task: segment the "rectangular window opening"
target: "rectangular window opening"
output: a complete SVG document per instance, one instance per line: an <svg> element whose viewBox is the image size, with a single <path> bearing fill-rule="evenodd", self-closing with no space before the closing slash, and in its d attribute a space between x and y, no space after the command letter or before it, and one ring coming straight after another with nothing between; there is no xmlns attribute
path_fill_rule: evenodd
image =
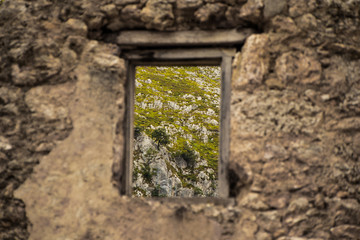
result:
<svg viewBox="0 0 360 240"><path fill-rule="evenodd" d="M219 154L221 70L220 66L198 66L137 66L135 72L134 136L132 171L132 195L143 197L218 197L218 172Z"/></svg>
<svg viewBox="0 0 360 240"><path fill-rule="evenodd" d="M126 54L128 66L127 107L126 144L123 185L124 193L129 196L136 197L148 197L165 199L178 198L198 198L205 199L229 197L229 189L227 175L227 166L229 154L230 108L230 93L231 65L235 50L212 49L208 51L201 49L200 51L192 50L156 51Z"/></svg>

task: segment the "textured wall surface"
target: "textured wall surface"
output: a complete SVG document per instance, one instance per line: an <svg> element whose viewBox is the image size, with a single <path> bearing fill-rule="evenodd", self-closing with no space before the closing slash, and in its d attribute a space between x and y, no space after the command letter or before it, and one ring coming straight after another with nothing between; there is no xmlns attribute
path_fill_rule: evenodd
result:
<svg viewBox="0 0 360 240"><path fill-rule="evenodd" d="M224 0L121 0L47 1L4 0L0 7L0 239L195 239L360 239L360 2L355 0ZM126 67L123 59L118 58L121 48L111 43L122 30L141 29L164 31L232 29L245 27L255 29L257 33L250 36L234 59L231 110L231 150L230 167L234 174L230 182L236 197L235 205L229 206L152 201L119 196L116 182L112 182L113 172L117 173L124 146L123 128Z"/></svg>

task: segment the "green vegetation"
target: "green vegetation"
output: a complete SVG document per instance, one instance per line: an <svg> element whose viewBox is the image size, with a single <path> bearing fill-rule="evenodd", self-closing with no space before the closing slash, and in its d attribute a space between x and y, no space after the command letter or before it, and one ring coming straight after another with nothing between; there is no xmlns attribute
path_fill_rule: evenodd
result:
<svg viewBox="0 0 360 240"><path fill-rule="evenodd" d="M183 147L173 155L176 157L180 157L185 160L188 166L188 167L193 168L196 162L196 157L195 152L186 142Z"/></svg>
<svg viewBox="0 0 360 240"><path fill-rule="evenodd" d="M134 138L137 139L141 134L142 131L143 133L143 128L139 126L135 126L134 129Z"/></svg>
<svg viewBox="0 0 360 240"><path fill-rule="evenodd" d="M166 195L162 194L161 193L160 185L157 185L151 192L151 197L166 197Z"/></svg>
<svg viewBox="0 0 360 240"><path fill-rule="evenodd" d="M155 169L151 169L149 163L149 162L146 163L142 165L141 173L145 181L146 182L150 184L152 183L151 180L152 182L152 177L157 174Z"/></svg>
<svg viewBox="0 0 360 240"><path fill-rule="evenodd" d="M150 168L151 158L157 154L157 151L153 149L149 149L145 154L145 162L141 164L140 165L139 167L135 167L134 169L133 176L133 181L136 181L137 179L137 175L140 173L142 176L145 182L149 184L152 184L152 180L153 176L156 176L158 170ZM139 151L134 151L134 158L137 159L140 157L140 151L138 150Z"/></svg>
<svg viewBox="0 0 360 240"><path fill-rule="evenodd" d="M155 129L152 133L151 136L155 141L158 145L158 149L160 145L160 144L166 146L169 142L170 144L169 135L166 134L166 130L162 128L159 129Z"/></svg>
<svg viewBox="0 0 360 240"><path fill-rule="evenodd" d="M197 196L201 196L203 193L201 189L196 187L194 189L194 195Z"/></svg>
<svg viewBox="0 0 360 240"><path fill-rule="evenodd" d="M180 179L183 187L193 188L195 195L204 195L201 189L194 187L194 184L200 180L196 177L200 171L204 171L208 168L212 169L213 173L209 174L210 179L216 181L217 175L219 151L218 147L219 143L219 124L220 78L218 73L219 67L198 67L194 66L178 67L159 67L145 66L147 67L136 67L136 75L134 136L136 140L143 133L152 138L157 144L158 150L160 150L160 146L164 147L170 152L172 157L171 161L181 158L187 163L187 169L184 174L181 169L174 168L170 163L166 161L167 168ZM143 179L146 179L153 174L144 164L138 169L133 170L143 173ZM157 194L156 186L151 186L155 188L151 193L151 195ZM134 155L134 159L139 159L141 154ZM200 164L196 164L205 161L206 165Z"/></svg>

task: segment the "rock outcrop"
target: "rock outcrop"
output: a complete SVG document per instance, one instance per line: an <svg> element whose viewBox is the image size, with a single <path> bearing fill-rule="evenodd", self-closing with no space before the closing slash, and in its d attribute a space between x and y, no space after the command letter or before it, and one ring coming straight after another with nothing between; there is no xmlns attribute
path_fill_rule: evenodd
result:
<svg viewBox="0 0 360 240"><path fill-rule="evenodd" d="M133 175L135 196L167 196L171 197L178 196L182 197L203 196L216 196L218 168L219 146L220 77L220 67L137 67L136 77L135 104L135 131L134 166ZM163 130L163 138L168 138L165 143L157 142L154 132Z"/></svg>

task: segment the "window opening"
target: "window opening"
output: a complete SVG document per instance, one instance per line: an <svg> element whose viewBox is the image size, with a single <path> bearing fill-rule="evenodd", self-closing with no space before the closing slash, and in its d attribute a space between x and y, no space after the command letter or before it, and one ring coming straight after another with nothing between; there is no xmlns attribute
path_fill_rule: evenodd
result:
<svg viewBox="0 0 360 240"><path fill-rule="evenodd" d="M220 112L221 66L137 66L135 72L134 136L132 187L133 196L160 197L217 197L218 179Z"/></svg>
<svg viewBox="0 0 360 240"><path fill-rule="evenodd" d="M128 50L123 52L122 57L126 58L128 73L127 79L126 120L125 131L126 135L124 159L120 174L120 192L129 196L168 197L167 199L174 197L202 197L206 200L229 198L229 188L227 176L227 169L229 156L231 73L232 60L236 50L220 48L201 48L199 49L168 49ZM181 122L181 117L186 118L187 123L191 121L191 116L184 116L180 115L185 108L180 108L179 104L169 100L175 94L180 95L184 101L194 101L197 107L190 105L187 109L191 111L199 108L200 112L210 114L202 114L203 122L207 124L206 131L212 132L207 136L194 133L198 130L194 127L192 134L192 129L186 126L185 121ZM217 79L219 87L216 93L206 93L211 97L218 95L219 106L212 106L196 104L202 101L205 93L201 86L196 86L201 95L189 94L195 89L187 88L185 83L194 85L194 82L188 81L189 75L193 76L198 75L208 79ZM165 171L160 171L150 159L160 158L165 150L170 152L169 156L165 162L166 167L171 173L175 172L181 183L176 186L179 181L173 178L175 184L161 175ZM209 188L199 187L195 180L202 177L206 179L201 170L209 170L208 179ZM174 143L174 126L161 121L166 117L181 128L184 135L178 134ZM161 114L155 109L161 105L169 109L178 109L177 116L165 112ZM175 71L179 78L179 82L174 82L172 78L166 78L167 71ZM153 148L142 147L136 141L137 138L147 138L140 140L149 143ZM167 91L165 95L167 100L161 102L156 93ZM217 142L218 150L209 148L205 142ZM159 85L175 84L173 89L160 89ZM145 118L153 119L154 124L141 122ZM153 101L145 101L145 93L150 96ZM169 81L159 82L160 75ZM150 71L157 73L151 77L147 77ZM198 74L187 70L197 68ZM210 124L217 121L218 125L211 128ZM173 163L179 164L178 169L173 169ZM191 138L196 138L202 142L191 141ZM217 116L209 117L214 111ZM182 73L186 77L180 81ZM144 111L137 115L136 111ZM147 106L141 110L140 106ZM146 185L145 190L141 184ZM207 68L208 73L204 73Z"/></svg>

